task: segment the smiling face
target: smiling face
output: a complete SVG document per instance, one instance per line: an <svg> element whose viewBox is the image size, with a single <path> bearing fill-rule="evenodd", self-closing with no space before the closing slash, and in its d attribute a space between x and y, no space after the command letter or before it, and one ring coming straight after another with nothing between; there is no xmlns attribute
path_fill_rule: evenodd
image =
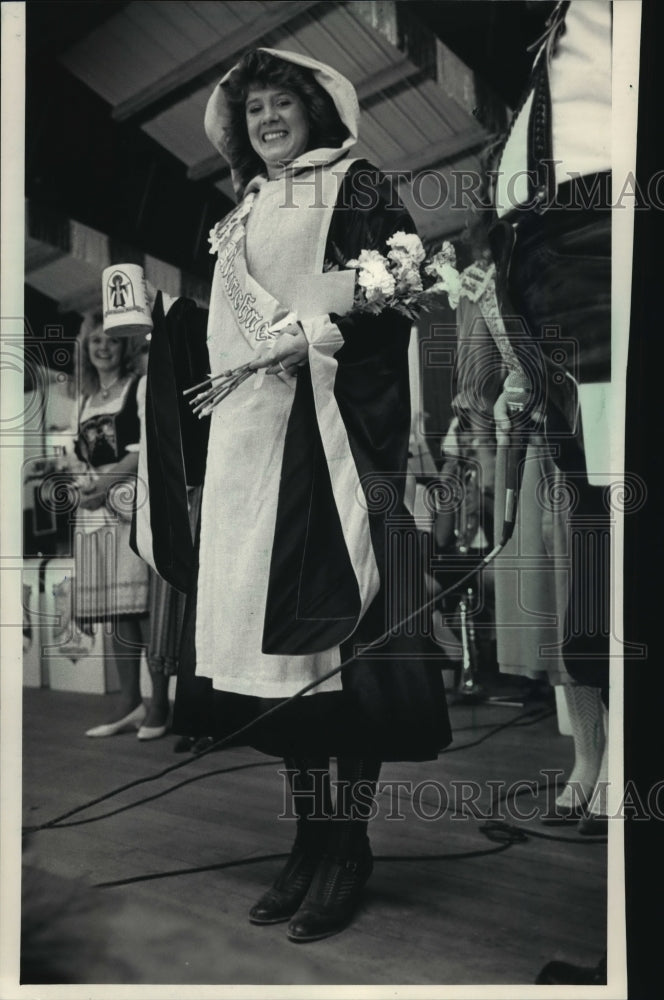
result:
<svg viewBox="0 0 664 1000"><path fill-rule="evenodd" d="M122 360L123 345L121 339L109 335L100 330L91 334L87 341L87 346L90 362L96 370L102 382L107 383L119 373Z"/></svg>
<svg viewBox="0 0 664 1000"><path fill-rule="evenodd" d="M276 176L284 165L290 163L306 151L309 138L309 122L305 107L301 99L291 91L272 88L252 87L249 91L245 107L246 122L251 146L265 163L270 178Z"/></svg>

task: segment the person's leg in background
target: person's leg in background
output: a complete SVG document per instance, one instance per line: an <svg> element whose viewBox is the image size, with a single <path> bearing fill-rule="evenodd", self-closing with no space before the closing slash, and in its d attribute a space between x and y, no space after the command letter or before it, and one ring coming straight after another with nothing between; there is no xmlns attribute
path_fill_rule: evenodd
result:
<svg viewBox="0 0 664 1000"><path fill-rule="evenodd" d="M114 735L131 728L138 729L145 719L146 711L142 700L140 688L140 668L142 651L145 645L145 616L133 615L120 615L113 621L111 634L107 638L106 654L115 668L120 685L120 689L113 717L109 722L89 729L85 735L92 737L104 737Z"/></svg>
<svg viewBox="0 0 664 1000"><path fill-rule="evenodd" d="M150 596L149 619L146 637L146 655L151 684L151 698L146 717L138 732L138 740L149 740L161 737L167 732L170 712L169 697L169 685L171 676L177 673L177 669L184 614L185 595L179 592L151 570L150 575Z"/></svg>
<svg viewBox="0 0 664 1000"><path fill-rule="evenodd" d="M519 225L511 256L505 256L503 264L509 262L508 294L512 312L523 319L537 350L546 355L547 385L547 437L573 498L568 526L569 594L562 654L565 667L575 683L564 688L575 747L575 763L568 782L557 799L553 812L546 817L550 823L577 818L589 801L592 809L605 813L605 778L608 742L608 654L610 607L610 520L602 488L589 485L586 463L586 446L581 425L574 426L575 399L566 399L565 388L574 384L559 375L566 368L579 384L610 381L611 213L609 206L600 205L582 210L553 208L542 216L528 215ZM562 204L575 205L573 188L558 193ZM602 832L595 824L584 824L580 832Z"/></svg>
<svg viewBox="0 0 664 1000"><path fill-rule="evenodd" d="M610 569L611 561L611 518L605 489L589 485L581 478L576 493L578 501L570 517L570 593L563 655L566 668L576 683L567 689L577 700L575 720L570 712L576 748L577 731L584 748L581 752L585 772L582 778L584 793L593 770L595 774L590 792L586 797L589 807L587 816L581 819L578 830L583 835L606 833L607 824L609 667L609 650L611 619Z"/></svg>
<svg viewBox="0 0 664 1000"><path fill-rule="evenodd" d="M148 668L150 673L151 687L151 698L144 724L140 728L138 736L141 740L158 738L166 733L170 708L169 701L169 683L171 675L163 669L156 669L153 663L148 661Z"/></svg>

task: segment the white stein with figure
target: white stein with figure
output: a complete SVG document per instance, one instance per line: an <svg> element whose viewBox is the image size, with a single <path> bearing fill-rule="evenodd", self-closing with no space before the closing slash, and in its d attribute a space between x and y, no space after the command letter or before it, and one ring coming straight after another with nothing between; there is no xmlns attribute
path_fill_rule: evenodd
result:
<svg viewBox="0 0 664 1000"><path fill-rule="evenodd" d="M108 266L102 274L103 326L104 330L117 336L147 335L153 327L144 271L140 265L127 263Z"/></svg>

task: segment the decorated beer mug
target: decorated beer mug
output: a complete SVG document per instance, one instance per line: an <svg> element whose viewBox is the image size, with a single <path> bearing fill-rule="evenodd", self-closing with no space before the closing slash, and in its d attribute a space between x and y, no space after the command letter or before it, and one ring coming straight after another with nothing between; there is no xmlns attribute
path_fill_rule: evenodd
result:
<svg viewBox="0 0 664 1000"><path fill-rule="evenodd" d="M119 336L147 335L153 327L145 277L143 269L140 265L127 263L108 266L102 274L103 327L106 332Z"/></svg>

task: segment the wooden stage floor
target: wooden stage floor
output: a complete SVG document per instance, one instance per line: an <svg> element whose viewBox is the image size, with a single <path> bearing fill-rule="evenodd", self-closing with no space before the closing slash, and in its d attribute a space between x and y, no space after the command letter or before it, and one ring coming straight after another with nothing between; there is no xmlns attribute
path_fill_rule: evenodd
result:
<svg viewBox="0 0 664 1000"><path fill-rule="evenodd" d="M322 942L296 946L287 940L284 925L258 928L247 923L247 911L275 875L290 845L293 824L277 818L282 800L281 763L244 748L198 757L173 754L175 736L140 744L133 733L102 740L86 739L83 730L103 720L109 705L105 697L28 689L24 690L24 824L34 827L116 787L181 762L184 767L71 818L73 823L153 795L153 800L96 822L36 832L28 838L24 855L25 933L32 959L51 955L56 965L46 973L46 982L133 984L364 984L473 985L532 984L540 967L554 957L593 966L606 948L606 843L576 836L573 827L545 828L537 817L521 821L503 815L526 835L516 843L492 842L482 831L483 819L454 816L454 794L481 785L477 806L486 811L492 782L543 781L541 770L570 768L573 741L558 733L555 715L502 729L475 747L462 748L519 715L522 709L493 704L451 707L456 749L427 764L385 764L380 780L421 783L415 804L405 796L398 799L404 819L388 818L395 800L386 789L378 797L379 812L369 831L377 861L361 910L348 930ZM545 793L516 799L522 813L545 805ZM449 809L441 810L441 786L451 796ZM531 709L541 715L551 707L540 702ZM164 795L177 783L204 775Z"/></svg>

